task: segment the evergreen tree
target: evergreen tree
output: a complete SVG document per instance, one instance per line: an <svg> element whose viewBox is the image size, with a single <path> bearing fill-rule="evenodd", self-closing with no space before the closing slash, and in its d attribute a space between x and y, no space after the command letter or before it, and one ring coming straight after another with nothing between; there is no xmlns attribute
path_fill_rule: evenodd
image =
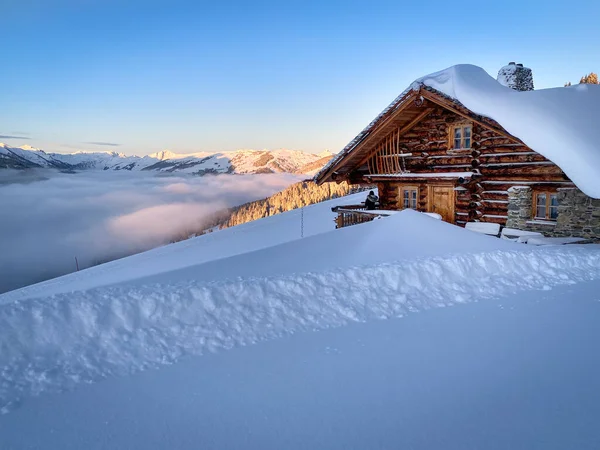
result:
<svg viewBox="0 0 600 450"><path fill-rule="evenodd" d="M592 72L591 73L582 77L580 81L581 84L600 84L599 81L598 76L596 73Z"/></svg>
<svg viewBox="0 0 600 450"><path fill-rule="evenodd" d="M232 209L229 219L220 223L220 228L225 228L246 223L250 221L270 216L334 198L346 195L353 189L346 183L325 183L320 186L316 185L313 181L304 181L293 185L282 191L268 198L248 203Z"/></svg>

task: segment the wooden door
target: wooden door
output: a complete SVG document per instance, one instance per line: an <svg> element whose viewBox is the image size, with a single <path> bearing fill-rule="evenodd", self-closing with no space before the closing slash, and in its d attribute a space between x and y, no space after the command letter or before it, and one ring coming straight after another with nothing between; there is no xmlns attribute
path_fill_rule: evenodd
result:
<svg viewBox="0 0 600 450"><path fill-rule="evenodd" d="M454 199L454 190L453 186L445 185L430 185L429 188L428 203L430 212L434 212L441 215L443 220L450 223L454 223L455 208Z"/></svg>

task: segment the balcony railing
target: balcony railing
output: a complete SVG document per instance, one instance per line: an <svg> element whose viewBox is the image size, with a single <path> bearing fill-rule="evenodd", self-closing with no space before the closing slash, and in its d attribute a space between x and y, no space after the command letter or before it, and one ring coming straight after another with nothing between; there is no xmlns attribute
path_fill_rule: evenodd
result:
<svg viewBox="0 0 600 450"><path fill-rule="evenodd" d="M397 211L379 210L366 210L364 204L357 205L341 205L332 208L332 211L338 213L336 220L336 228L341 228L371 221L378 217L386 217L396 212Z"/></svg>

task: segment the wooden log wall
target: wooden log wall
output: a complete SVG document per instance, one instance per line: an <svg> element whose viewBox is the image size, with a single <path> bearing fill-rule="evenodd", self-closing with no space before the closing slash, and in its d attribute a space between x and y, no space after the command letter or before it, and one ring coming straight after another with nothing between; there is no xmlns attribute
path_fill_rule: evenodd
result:
<svg viewBox="0 0 600 450"><path fill-rule="evenodd" d="M508 214L508 189L513 186L525 185L537 188L555 189L559 187L574 186L558 166L529 148L478 124L472 124L472 148L468 150L451 150L449 131L453 124L465 123L465 119L447 110L437 106L426 118L403 135L393 132L383 139L368 162L368 168L371 175L409 172L416 177L421 173L474 172L474 176L461 185L454 179L449 179L447 183L454 184L456 193L455 222L461 225L469 221L483 221L505 224ZM390 178L378 183L381 201L385 208L402 208L397 190L401 184L419 187L419 210L427 211L427 185L433 181L417 182ZM413 155L404 157L397 156L406 153ZM435 105L427 104L429 108Z"/></svg>

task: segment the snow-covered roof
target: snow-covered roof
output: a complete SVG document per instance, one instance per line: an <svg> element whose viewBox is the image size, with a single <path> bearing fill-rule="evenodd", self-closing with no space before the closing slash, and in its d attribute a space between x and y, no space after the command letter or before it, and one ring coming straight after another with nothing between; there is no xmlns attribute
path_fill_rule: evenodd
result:
<svg viewBox="0 0 600 450"><path fill-rule="evenodd" d="M589 197L600 198L600 127L597 123L600 116L600 86L587 84L529 91L517 91L504 86L481 68L473 65L457 65L429 75L417 80L405 91L347 146L320 172L323 174L356 148L390 110L396 109L409 94L424 87L434 90L454 100L475 114L493 119L512 135L517 137L529 147L558 165L573 182Z"/></svg>
<svg viewBox="0 0 600 450"><path fill-rule="evenodd" d="M481 68L473 65L458 65L424 77L416 81L412 86L426 85L456 100L471 111L495 120L507 131L522 140L526 145L558 165L573 182L586 194L595 198L600 198L600 128L597 121L600 116L600 86L585 84L572 86L521 92L503 86Z"/></svg>

